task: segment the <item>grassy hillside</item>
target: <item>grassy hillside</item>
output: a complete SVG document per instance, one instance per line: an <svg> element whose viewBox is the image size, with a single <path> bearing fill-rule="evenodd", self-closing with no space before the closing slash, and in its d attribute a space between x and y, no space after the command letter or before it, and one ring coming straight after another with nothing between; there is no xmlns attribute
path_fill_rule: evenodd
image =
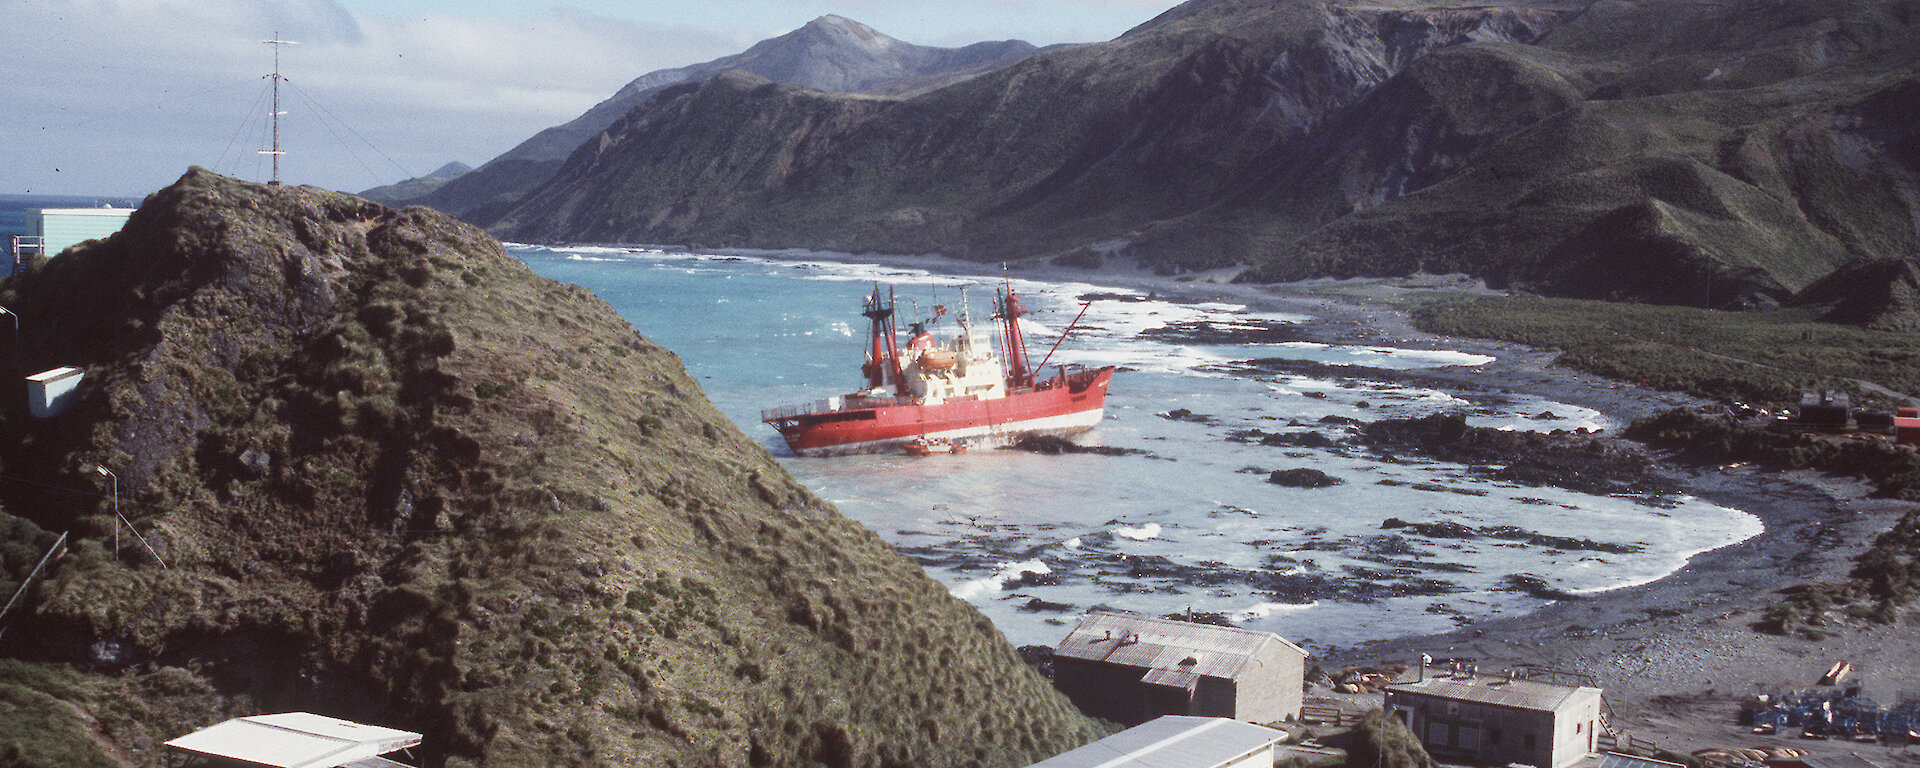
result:
<svg viewBox="0 0 1920 768"><path fill-rule="evenodd" d="M80 543L35 597L36 610L0 648L0 751L32 764L158 763L157 742L235 714L303 709L425 732L425 765L1020 765L1094 738L1098 732L1025 665L985 619L869 532L810 494L711 407L671 353L654 346L588 292L537 277L476 230L421 208L397 211L322 190L252 185L195 170L142 205L122 232L7 285L4 301L20 314L29 365L81 364L88 378L75 408L55 420L10 423L0 454L13 481L0 486L8 510L45 530L72 530ZM118 474L123 510L167 564L164 568L128 536L111 552L115 520L98 465ZM7 529L15 539L42 536L23 526Z"/></svg>
<svg viewBox="0 0 1920 768"><path fill-rule="evenodd" d="M986 259L1043 255L1097 240L1132 236L1142 225L1195 211L1220 198L1249 159L1297 136L1354 101L1431 47L1478 37L1530 38L1573 4L1540 2L1429 17L1419 12L1298 3L1218 2L1191 3L1111 42L1041 54L1004 69L910 99L877 101L756 85L735 77L665 92L608 129L599 145L575 154L552 182L531 193L494 228L520 239L659 241L746 245L789 245L897 251L936 250Z"/></svg>
<svg viewBox="0 0 1920 768"><path fill-rule="evenodd" d="M1719 312L1695 308L1532 297L1486 297L1436 300L1420 306L1412 313L1417 326L1446 335L1499 339L1563 351L1557 363L1644 386L1763 405L1794 405L1803 391L1847 389L1882 405L1907 404L1899 395L1920 396L1920 340L1905 332L1852 327L1820 321L1817 311Z"/></svg>
<svg viewBox="0 0 1920 768"><path fill-rule="evenodd" d="M494 225L518 240L647 242L941 253L985 260L1070 257L1085 266L1123 255L1165 272L1247 264L1247 281L1456 271L1550 295L1728 307L1783 303L1855 259L1912 259L1920 241L1920 49L1920 0L1775 0L1734 4L1681 0L1519 1L1466 8L1424 0L1310 4L1193 0L1111 42L1042 54L1009 68L913 98L873 102L727 79L667 92L630 113Z"/></svg>

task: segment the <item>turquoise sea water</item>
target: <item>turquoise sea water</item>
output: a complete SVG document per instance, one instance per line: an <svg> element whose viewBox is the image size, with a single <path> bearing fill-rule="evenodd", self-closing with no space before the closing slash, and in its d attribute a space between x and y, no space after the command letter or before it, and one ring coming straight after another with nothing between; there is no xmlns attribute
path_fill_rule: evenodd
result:
<svg viewBox="0 0 1920 768"><path fill-rule="evenodd" d="M639 249L514 247L510 249L541 274L591 289L654 341L678 353L718 408L777 455L799 480L890 541L986 614L1016 644L1053 644L1086 609L1101 605L1150 613L1211 612L1309 644L1350 644L1374 638L1445 630L1490 614L1527 610L1542 604L1514 582L1527 576L1564 591L1602 590L1644 582L1673 571L1690 555L1746 538L1761 530L1753 516L1693 499L1608 497L1488 481L1452 464L1419 460L1384 462L1352 447L1277 447L1231 441L1236 430L1346 434L1330 417L1366 420L1464 409L1479 425L1512 428L1614 428L1597 412L1533 398L1455 393L1415 386L1250 372L1238 361L1277 358L1400 369L1485 363L1487 358L1452 351L1330 346L1288 340L1296 316L1255 313L1226 304L1182 305L1090 285L1014 281L1034 314L1026 324L1037 359L1072 318L1085 294L1102 294L1054 362L1118 365L1105 423L1080 441L1134 449L1136 454L1043 456L1006 450L920 458L881 455L808 459L792 457L759 416L761 408L842 394L858 386L864 328L859 301L877 283L894 288L904 315L930 314L933 304L957 305L964 284L983 323L999 277L949 277L913 269L797 258L721 256ZM1414 522L1456 522L1475 528L1510 526L1563 540L1546 544L1495 538L1432 538L1380 527L1391 516ZM1330 489L1289 489L1266 483L1268 470L1316 468L1346 481ZM1177 408L1196 414L1190 421L1164 417Z"/></svg>

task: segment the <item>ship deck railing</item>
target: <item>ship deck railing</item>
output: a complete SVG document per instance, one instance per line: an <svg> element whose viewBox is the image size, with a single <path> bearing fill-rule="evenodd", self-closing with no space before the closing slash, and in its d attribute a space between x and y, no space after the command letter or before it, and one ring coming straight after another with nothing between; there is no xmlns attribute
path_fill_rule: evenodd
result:
<svg viewBox="0 0 1920 768"><path fill-rule="evenodd" d="M761 410L762 422L844 410L875 408L909 403L913 402L912 398L890 397L869 397L837 396L805 403L773 407Z"/></svg>

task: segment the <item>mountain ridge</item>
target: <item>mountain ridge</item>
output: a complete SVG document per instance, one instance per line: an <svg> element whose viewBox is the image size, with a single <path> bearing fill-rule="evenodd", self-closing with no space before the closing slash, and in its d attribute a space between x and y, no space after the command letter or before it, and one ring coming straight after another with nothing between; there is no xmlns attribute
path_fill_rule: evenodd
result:
<svg viewBox="0 0 1920 768"><path fill-rule="evenodd" d="M935 88L1019 60L1041 49L1020 40L982 42L959 48L940 48L904 43L853 20L829 13L783 35L761 41L742 52L701 63L645 73L571 121L541 131L462 178L423 195L396 202L428 205L484 226L524 192L549 177L567 157L629 111L668 86L704 79L729 70L745 71L778 82L795 84L830 92L872 92L879 95L902 96Z"/></svg>
<svg viewBox="0 0 1920 768"><path fill-rule="evenodd" d="M1438 2L1269 4L1242 0L1193 0L1108 42L1048 53L932 93L880 104L738 84L668 91L630 113L489 227L516 239L939 253L988 261L1067 257L1082 265L1122 256L1167 273L1239 265L1251 281L1458 270L1503 285L1557 295L1732 306L1782 302L1850 259L1920 252L1920 182L1912 129L1896 116L1914 108L1920 5L1912 0L1779 0L1737 7L1684 0L1559 2L1525 0L1463 8ZM708 135L711 122L738 126L725 142Z"/></svg>

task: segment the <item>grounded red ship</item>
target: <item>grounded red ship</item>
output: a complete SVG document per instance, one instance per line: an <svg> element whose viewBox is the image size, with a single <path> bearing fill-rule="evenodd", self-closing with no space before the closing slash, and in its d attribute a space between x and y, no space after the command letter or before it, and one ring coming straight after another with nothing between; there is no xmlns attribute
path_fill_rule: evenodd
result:
<svg viewBox="0 0 1920 768"><path fill-rule="evenodd" d="M947 313L936 306L934 318L913 324L911 338L903 349L898 343L894 303L876 288L863 309L871 328L865 365L866 389L804 405L767 409L762 420L776 428L796 455L813 456L893 451L958 452L970 446L1002 445L1027 435L1073 435L1090 429L1103 418L1106 393L1114 368L1085 369L1078 366L1058 366L1056 376L1038 380L1034 372L1046 364L1031 367L1018 319L1025 313L1009 285L996 301L997 339L975 334L963 308L958 320L959 332L941 342L924 328Z"/></svg>

